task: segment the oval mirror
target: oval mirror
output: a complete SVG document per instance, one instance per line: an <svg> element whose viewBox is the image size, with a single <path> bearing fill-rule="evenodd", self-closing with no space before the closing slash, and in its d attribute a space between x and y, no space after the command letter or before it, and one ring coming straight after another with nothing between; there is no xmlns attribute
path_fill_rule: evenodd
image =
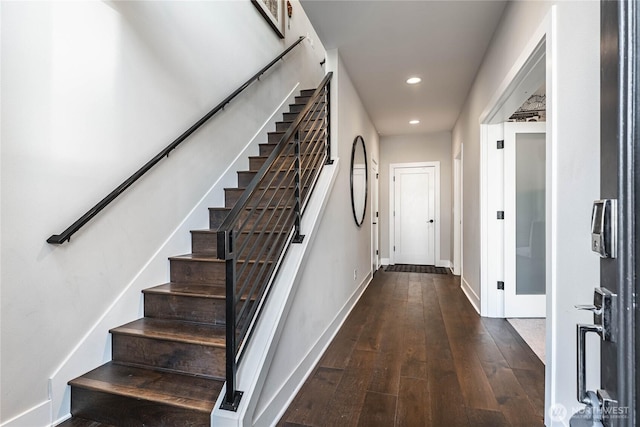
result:
<svg viewBox="0 0 640 427"><path fill-rule="evenodd" d="M357 226L360 227L363 223L366 211L368 174L367 159L365 144L362 136L358 135L354 140L352 148L351 159L351 199L354 218Z"/></svg>

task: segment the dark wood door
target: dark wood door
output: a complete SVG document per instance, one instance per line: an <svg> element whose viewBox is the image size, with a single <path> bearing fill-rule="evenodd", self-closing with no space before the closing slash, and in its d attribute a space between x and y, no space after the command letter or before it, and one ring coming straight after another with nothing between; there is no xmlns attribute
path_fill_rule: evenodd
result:
<svg viewBox="0 0 640 427"><path fill-rule="evenodd" d="M638 168L638 136L636 132L638 121L637 63L639 46L637 41L638 5L635 1L602 1L601 12L601 198L617 200L617 256L613 258L602 258L600 287L611 291L616 301L612 315L614 323L610 339L603 338L601 345L601 389L598 393L600 402L608 397L612 400L602 406L602 424L606 426L635 426L637 360L636 356L637 310L633 304L637 281L635 275L637 263L635 255L638 243L636 236L640 223L637 219L636 203L638 196L639 173Z"/></svg>

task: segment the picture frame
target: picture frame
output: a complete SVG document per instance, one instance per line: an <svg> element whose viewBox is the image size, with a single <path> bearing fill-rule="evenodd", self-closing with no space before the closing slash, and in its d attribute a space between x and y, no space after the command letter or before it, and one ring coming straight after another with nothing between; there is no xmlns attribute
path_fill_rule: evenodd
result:
<svg viewBox="0 0 640 427"><path fill-rule="evenodd" d="M285 7L284 0L251 0L251 1L270 26L275 32L279 38L284 39L285 23Z"/></svg>

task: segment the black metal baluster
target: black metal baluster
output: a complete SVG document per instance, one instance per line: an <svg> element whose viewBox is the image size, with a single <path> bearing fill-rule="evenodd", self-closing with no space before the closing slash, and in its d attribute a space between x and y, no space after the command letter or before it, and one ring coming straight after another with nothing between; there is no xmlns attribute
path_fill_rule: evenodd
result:
<svg viewBox="0 0 640 427"><path fill-rule="evenodd" d="M327 158L325 164L329 165L333 165L333 160L331 156L331 143L330 122L331 124L330 118L331 110L330 106L331 98L330 79L326 85L325 115L326 136Z"/></svg>
<svg viewBox="0 0 640 427"><path fill-rule="evenodd" d="M300 232L301 213L300 192L300 178L301 174L300 167L301 169L300 152L300 132L298 129L295 134L294 140L295 148L295 205L294 209L295 215L295 234L293 239L293 243L302 243L304 236Z"/></svg>
<svg viewBox="0 0 640 427"><path fill-rule="evenodd" d="M226 294L226 315L225 319L226 327L226 390L225 397L220 409L236 411L243 393L240 391L236 390L236 372L237 368L236 361L236 297L235 293L236 281L236 262L234 248L234 234L233 229L225 232L225 240Z"/></svg>

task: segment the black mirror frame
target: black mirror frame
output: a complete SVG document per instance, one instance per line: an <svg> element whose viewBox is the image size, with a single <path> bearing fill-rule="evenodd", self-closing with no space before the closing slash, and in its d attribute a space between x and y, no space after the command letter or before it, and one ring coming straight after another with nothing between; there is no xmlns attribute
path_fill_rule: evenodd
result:
<svg viewBox="0 0 640 427"><path fill-rule="evenodd" d="M368 194L368 164L366 146L363 137L359 134L353 141L351 157L350 170L350 180L351 200L352 210L355 222L358 227L361 227L364 221L366 215L366 211ZM357 218L354 196L353 176L355 155L357 144L361 142L364 155L365 167L365 185L364 192L365 190L364 205L361 219Z"/></svg>

